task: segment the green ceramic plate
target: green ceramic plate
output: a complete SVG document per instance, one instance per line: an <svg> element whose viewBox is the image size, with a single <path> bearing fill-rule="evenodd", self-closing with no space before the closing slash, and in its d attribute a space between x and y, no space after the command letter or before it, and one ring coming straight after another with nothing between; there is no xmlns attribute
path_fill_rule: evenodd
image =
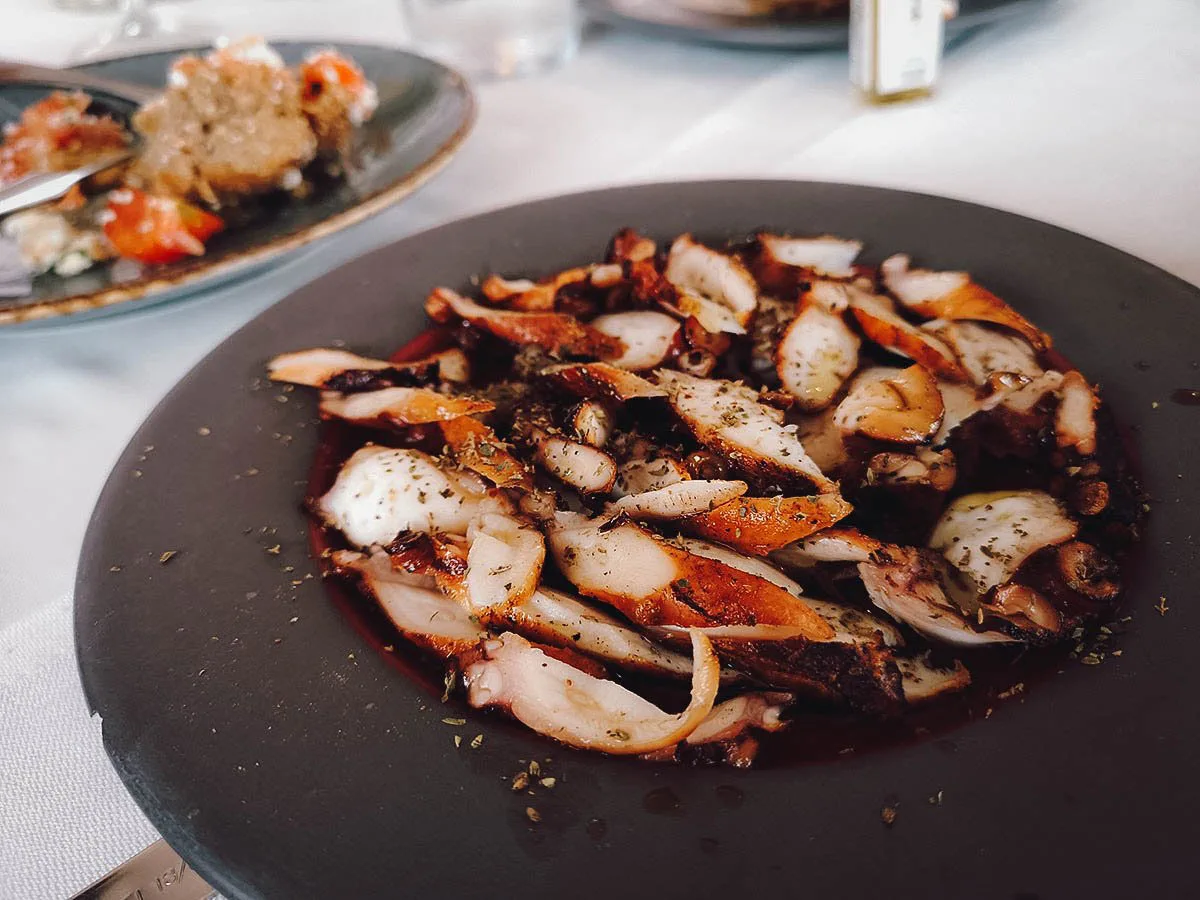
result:
<svg viewBox="0 0 1200 900"><path fill-rule="evenodd" d="M449 161L469 131L474 121L474 100L462 76L428 59L399 50L364 45L334 44L336 48L356 61L378 88L380 104L374 118L358 131L347 178L305 200L287 199L256 224L227 231L212 240L204 257L145 270L123 281L121 269L102 265L71 278L46 274L35 279L33 295L17 299L0 299L0 327L70 316L75 319L135 309L194 293L247 273L267 261L368 218L413 192ZM173 50L106 61L83 67L83 71L151 86L162 86L169 62L186 50ZM46 92L31 87L0 84L0 121L8 121ZM328 43L271 42L289 63ZM131 106L104 99L118 112L132 112Z"/></svg>

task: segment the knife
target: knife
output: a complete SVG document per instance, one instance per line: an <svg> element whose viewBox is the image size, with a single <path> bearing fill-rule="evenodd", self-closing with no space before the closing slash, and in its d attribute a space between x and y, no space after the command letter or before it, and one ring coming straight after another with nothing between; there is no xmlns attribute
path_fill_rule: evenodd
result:
<svg viewBox="0 0 1200 900"><path fill-rule="evenodd" d="M55 200L63 196L74 186L103 171L124 163L136 153L138 148L136 144L87 163L73 170L35 174L24 177L0 189L0 217Z"/></svg>
<svg viewBox="0 0 1200 900"><path fill-rule="evenodd" d="M73 897L72 900L212 900L218 895L164 840L160 839Z"/></svg>

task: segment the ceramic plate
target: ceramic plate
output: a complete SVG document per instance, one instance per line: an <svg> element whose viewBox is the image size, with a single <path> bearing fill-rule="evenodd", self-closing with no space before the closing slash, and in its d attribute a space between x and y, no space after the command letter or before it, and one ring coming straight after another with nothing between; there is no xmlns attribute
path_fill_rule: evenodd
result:
<svg viewBox="0 0 1200 900"><path fill-rule="evenodd" d="M732 46L785 49L821 49L847 46L849 34L846 16L800 17L777 18L722 15L691 10L670 0L581 0L582 7L594 19L617 26L630 28L658 37ZM960 14L946 26L947 40L952 39L972 29L1042 5L1046 0L960 0Z"/></svg>
<svg viewBox="0 0 1200 900"><path fill-rule="evenodd" d="M33 295L13 300L0 298L0 327L66 316L82 317L137 308L189 294L243 274L309 242L360 222L413 192L448 162L472 127L475 103L465 81L456 73L428 59L398 50L364 45L336 44L337 49L357 61L378 88L380 104L375 116L357 132L348 178L306 200L284 199L263 221L216 236L203 257L149 270L127 281L115 280L111 266L100 266L69 279L50 274L36 278ZM155 87L163 84L170 61L184 52L204 52L204 47L120 58L83 67L83 71ZM45 93L24 86L0 85L0 121L9 121ZM325 43L272 42L289 64ZM130 106L105 98L115 113L132 112Z"/></svg>
<svg viewBox="0 0 1200 900"><path fill-rule="evenodd" d="M98 503L82 553L76 594L76 634L84 687L113 763L148 817L187 861L230 898L637 898L774 897L1012 900L1188 896L1200 783L1192 774L1200 725L1195 662L1200 606L1193 601L1200 408L1173 403L1176 389L1200 388L1200 291L1142 261L1060 228L968 203L876 188L814 183L745 181L650 185L560 197L458 221L370 253L330 273L268 310L220 346L166 397L121 457ZM480 272L547 274L597 258L615 229L632 224L661 240L688 230L715 241L765 228L862 238L866 263L903 249L933 268L963 267L1055 336L1057 348L1101 384L1118 418L1133 430L1154 507L1125 608L1131 617L1100 666L1069 660L984 714L883 746L862 743L819 762L777 761L758 770L689 769L574 752L455 699L440 703L441 685L412 675L408 655L383 651L376 625L334 599L310 556L302 499L318 436L314 396L263 382L264 364L275 353L339 341L369 355L385 355L426 327L421 301L434 284L463 288ZM510 790L510 778L533 759L558 781L532 798ZM880 821L885 804L898 812L890 829Z"/></svg>

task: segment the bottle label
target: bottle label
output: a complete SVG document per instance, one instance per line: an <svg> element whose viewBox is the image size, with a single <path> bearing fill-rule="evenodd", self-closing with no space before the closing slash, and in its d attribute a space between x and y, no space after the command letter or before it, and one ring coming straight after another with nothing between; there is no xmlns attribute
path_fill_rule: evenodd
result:
<svg viewBox="0 0 1200 900"><path fill-rule="evenodd" d="M944 0L853 0L851 7L851 73L853 82L862 89L882 96L931 87L937 79L943 40Z"/></svg>

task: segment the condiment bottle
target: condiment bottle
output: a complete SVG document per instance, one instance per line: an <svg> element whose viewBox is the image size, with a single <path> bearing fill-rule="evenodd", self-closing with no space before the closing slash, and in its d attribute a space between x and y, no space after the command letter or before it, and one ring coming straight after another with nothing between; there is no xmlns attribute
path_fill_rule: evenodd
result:
<svg viewBox="0 0 1200 900"><path fill-rule="evenodd" d="M889 102L930 95L938 75L943 44L944 19L952 15L957 4L941 0L851 0L850 45L851 81L873 102Z"/></svg>

